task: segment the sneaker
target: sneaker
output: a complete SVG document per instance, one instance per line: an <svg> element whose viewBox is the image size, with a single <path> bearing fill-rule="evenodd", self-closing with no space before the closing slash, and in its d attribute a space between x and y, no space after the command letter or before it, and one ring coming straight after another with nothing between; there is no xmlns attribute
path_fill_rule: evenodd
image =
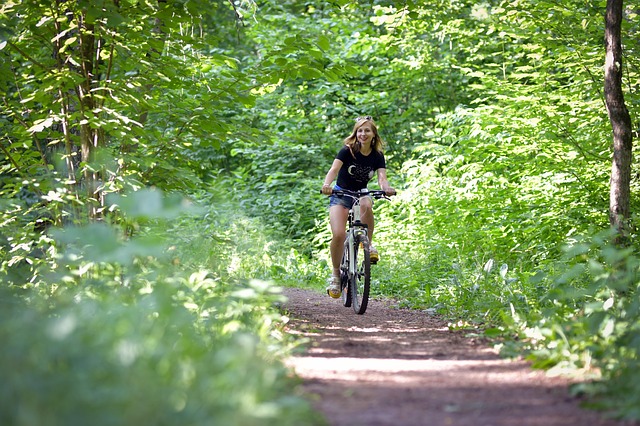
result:
<svg viewBox="0 0 640 426"><path fill-rule="evenodd" d="M335 299L339 298L341 295L341 288L340 277L334 276L328 279L329 283L329 284L327 288L326 289L329 296Z"/></svg>
<svg viewBox="0 0 640 426"><path fill-rule="evenodd" d="M377 250L374 246L370 245L369 251L370 259L370 260L372 264L376 264L379 260L379 254Z"/></svg>

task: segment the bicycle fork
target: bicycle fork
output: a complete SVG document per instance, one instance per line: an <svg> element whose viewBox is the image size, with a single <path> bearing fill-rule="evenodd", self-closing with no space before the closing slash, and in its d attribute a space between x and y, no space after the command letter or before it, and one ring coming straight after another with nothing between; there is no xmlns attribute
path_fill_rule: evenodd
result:
<svg viewBox="0 0 640 426"><path fill-rule="evenodd" d="M361 223L360 206L357 202L352 208L350 220L349 221L349 228L345 244L347 245L348 257L349 261L347 267L347 273L350 280L358 274L357 270L358 266L355 260L357 238L363 236L367 237L367 225L362 222Z"/></svg>

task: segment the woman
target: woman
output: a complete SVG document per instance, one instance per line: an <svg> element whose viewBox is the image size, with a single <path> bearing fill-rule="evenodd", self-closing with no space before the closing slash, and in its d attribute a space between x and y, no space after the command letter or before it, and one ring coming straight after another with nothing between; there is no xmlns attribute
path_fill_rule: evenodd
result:
<svg viewBox="0 0 640 426"><path fill-rule="evenodd" d="M328 294L334 298L339 298L341 294L340 277L340 265L344 242L346 237L346 224L348 217L348 212L355 201L349 197L332 195L332 182L337 178L335 189L345 189L355 191L365 188L376 171L379 187L389 195L395 194L395 190L391 188L387 180L385 159L382 151L383 147L383 142L378 133L376 124L370 116L357 118L352 133L344 141L344 145L336 156L331 167L326 176L322 188L322 194L331 195L329 211L330 223L332 234L330 249L333 270L327 289ZM373 237L374 223L371 197L364 197L360 199L361 213L361 220L368 226L370 243ZM370 244L370 257L373 264L379 260L379 255L374 246Z"/></svg>

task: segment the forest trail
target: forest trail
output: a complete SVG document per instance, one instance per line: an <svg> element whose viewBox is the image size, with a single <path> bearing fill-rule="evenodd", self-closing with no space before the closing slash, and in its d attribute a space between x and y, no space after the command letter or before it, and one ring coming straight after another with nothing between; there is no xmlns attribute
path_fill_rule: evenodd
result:
<svg viewBox="0 0 640 426"><path fill-rule="evenodd" d="M488 426L621 425L625 423L603 418L600 413L580 408L580 400L569 395L567 379L547 376L544 372L531 369L526 362L502 359L491 348L460 333L451 332L443 321L424 312L393 308L392 303L372 300L365 315L356 315L351 308L342 307L341 301L309 290L287 288L284 293L290 299L285 306L291 318L289 332L309 337L310 343L305 352L289 359L289 363L303 380L303 391L317 409L323 413L331 426L351 425L374 426L390 425L401 426L425 425L434 426Z"/></svg>

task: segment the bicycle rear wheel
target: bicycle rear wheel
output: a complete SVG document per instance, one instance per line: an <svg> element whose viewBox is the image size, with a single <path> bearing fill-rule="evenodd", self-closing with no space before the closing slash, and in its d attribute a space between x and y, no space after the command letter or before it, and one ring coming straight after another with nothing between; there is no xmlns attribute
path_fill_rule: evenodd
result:
<svg viewBox="0 0 640 426"><path fill-rule="evenodd" d="M370 288L370 258L368 238L363 235L358 237L357 236L354 259L353 260L356 265L356 274L351 278L350 285L351 300L354 311L358 314L364 314L367 308Z"/></svg>
<svg viewBox="0 0 640 426"><path fill-rule="evenodd" d="M341 294L342 298L343 306L348 307L352 305L350 289L349 288L349 277L348 272L349 264L348 247L346 242L344 249L340 267L341 289L342 290Z"/></svg>

